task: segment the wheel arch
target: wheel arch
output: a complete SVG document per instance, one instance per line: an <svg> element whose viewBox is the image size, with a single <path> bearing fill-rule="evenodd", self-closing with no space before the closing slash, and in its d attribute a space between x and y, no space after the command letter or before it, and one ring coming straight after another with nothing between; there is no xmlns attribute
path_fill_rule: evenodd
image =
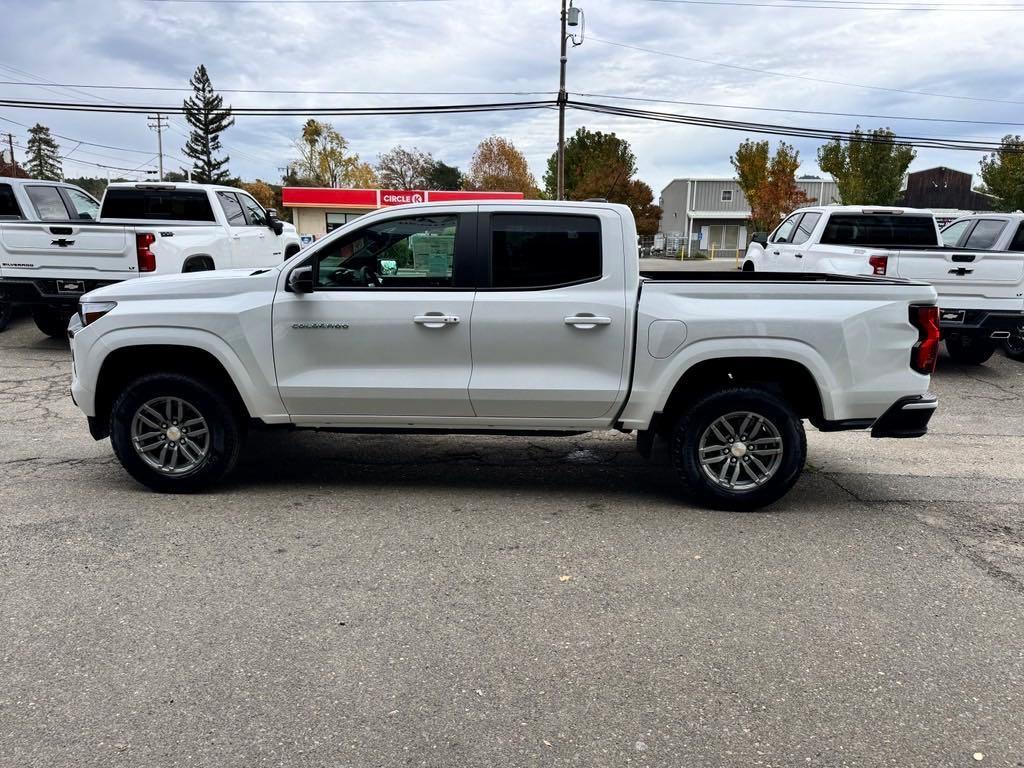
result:
<svg viewBox="0 0 1024 768"><path fill-rule="evenodd" d="M182 263L182 273L188 272L211 271L216 269L216 263L212 255L204 253L198 253L187 256ZM189 267L194 265L202 265L201 269L194 269L190 270Z"/></svg>

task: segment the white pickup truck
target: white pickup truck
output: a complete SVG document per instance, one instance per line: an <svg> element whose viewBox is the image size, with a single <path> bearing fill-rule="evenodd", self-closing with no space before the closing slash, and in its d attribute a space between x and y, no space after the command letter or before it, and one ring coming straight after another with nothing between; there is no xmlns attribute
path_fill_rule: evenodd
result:
<svg viewBox="0 0 1024 768"><path fill-rule="evenodd" d="M133 277L237 267L258 267L279 264L301 248L294 226L278 221L241 189L208 185L167 183L116 183L108 186L101 205L77 187L62 183L0 177L0 302L31 305L34 320L42 333L63 339L69 317L75 312L80 295L97 287Z"/></svg>
<svg viewBox="0 0 1024 768"><path fill-rule="evenodd" d="M870 429L875 437L921 437L938 401L928 390L939 342L934 288L925 284L887 278L694 272L639 272L635 224L628 207L613 204L528 201L487 204L421 204L376 211L348 224L276 268L159 277L107 286L85 296L69 331L73 356L72 395L98 440L110 435L115 453L131 476L158 491L195 491L223 477L237 461L246 429L254 425L345 431L416 431L577 434L593 430L637 431L640 450L647 454L656 435L667 439L678 478L694 499L718 508L753 509L777 500L795 483L806 461L805 418L822 430Z"/></svg>
<svg viewBox="0 0 1024 768"><path fill-rule="evenodd" d="M981 364L993 354L995 343L1007 339L1024 321L1024 253L945 247L931 210L851 206L826 206L804 208L788 216L772 233L755 237L745 254L744 271L805 272L856 275L887 275L925 281L935 286L939 299L941 332L950 356L959 363Z"/></svg>

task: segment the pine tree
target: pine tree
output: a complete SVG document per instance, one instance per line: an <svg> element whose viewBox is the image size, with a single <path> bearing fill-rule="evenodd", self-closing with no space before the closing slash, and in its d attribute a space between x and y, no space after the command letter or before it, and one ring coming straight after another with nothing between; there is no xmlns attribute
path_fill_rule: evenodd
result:
<svg viewBox="0 0 1024 768"><path fill-rule="evenodd" d="M58 145L52 137L49 128L40 124L35 124L29 131L29 138L27 144L28 155L27 168L32 178L50 180L61 180L63 176Z"/></svg>
<svg viewBox="0 0 1024 768"><path fill-rule="evenodd" d="M215 157L221 150L220 134L234 124L231 108L223 106L223 97L215 92L204 65L199 65L189 82L195 93L184 101L185 117L192 129L183 153L194 161L193 180L200 183L222 183L231 178L226 166L230 158L225 155L221 160Z"/></svg>

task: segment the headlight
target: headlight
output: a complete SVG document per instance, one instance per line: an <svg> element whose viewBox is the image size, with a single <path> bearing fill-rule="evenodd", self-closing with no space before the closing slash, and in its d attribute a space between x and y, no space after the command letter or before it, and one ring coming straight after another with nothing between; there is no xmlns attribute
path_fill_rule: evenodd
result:
<svg viewBox="0 0 1024 768"><path fill-rule="evenodd" d="M117 306L116 302L81 302L79 315L82 321L83 326L87 326L100 318L109 312Z"/></svg>

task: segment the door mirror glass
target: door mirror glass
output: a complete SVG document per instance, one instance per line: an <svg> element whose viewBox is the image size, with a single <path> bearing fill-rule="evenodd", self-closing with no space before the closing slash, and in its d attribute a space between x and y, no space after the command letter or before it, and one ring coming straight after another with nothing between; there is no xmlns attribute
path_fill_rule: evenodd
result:
<svg viewBox="0 0 1024 768"><path fill-rule="evenodd" d="M768 241L768 232L756 232L752 234L751 242L762 246L766 246Z"/></svg>
<svg viewBox="0 0 1024 768"><path fill-rule="evenodd" d="M291 291L298 294L312 293L314 287L313 274L313 269L309 266L302 266L295 269L289 274L288 281L288 286Z"/></svg>
<svg viewBox="0 0 1024 768"><path fill-rule="evenodd" d="M271 219L269 223L269 227L274 233L274 234L279 236L283 233L284 229L284 224L279 220L275 219Z"/></svg>

